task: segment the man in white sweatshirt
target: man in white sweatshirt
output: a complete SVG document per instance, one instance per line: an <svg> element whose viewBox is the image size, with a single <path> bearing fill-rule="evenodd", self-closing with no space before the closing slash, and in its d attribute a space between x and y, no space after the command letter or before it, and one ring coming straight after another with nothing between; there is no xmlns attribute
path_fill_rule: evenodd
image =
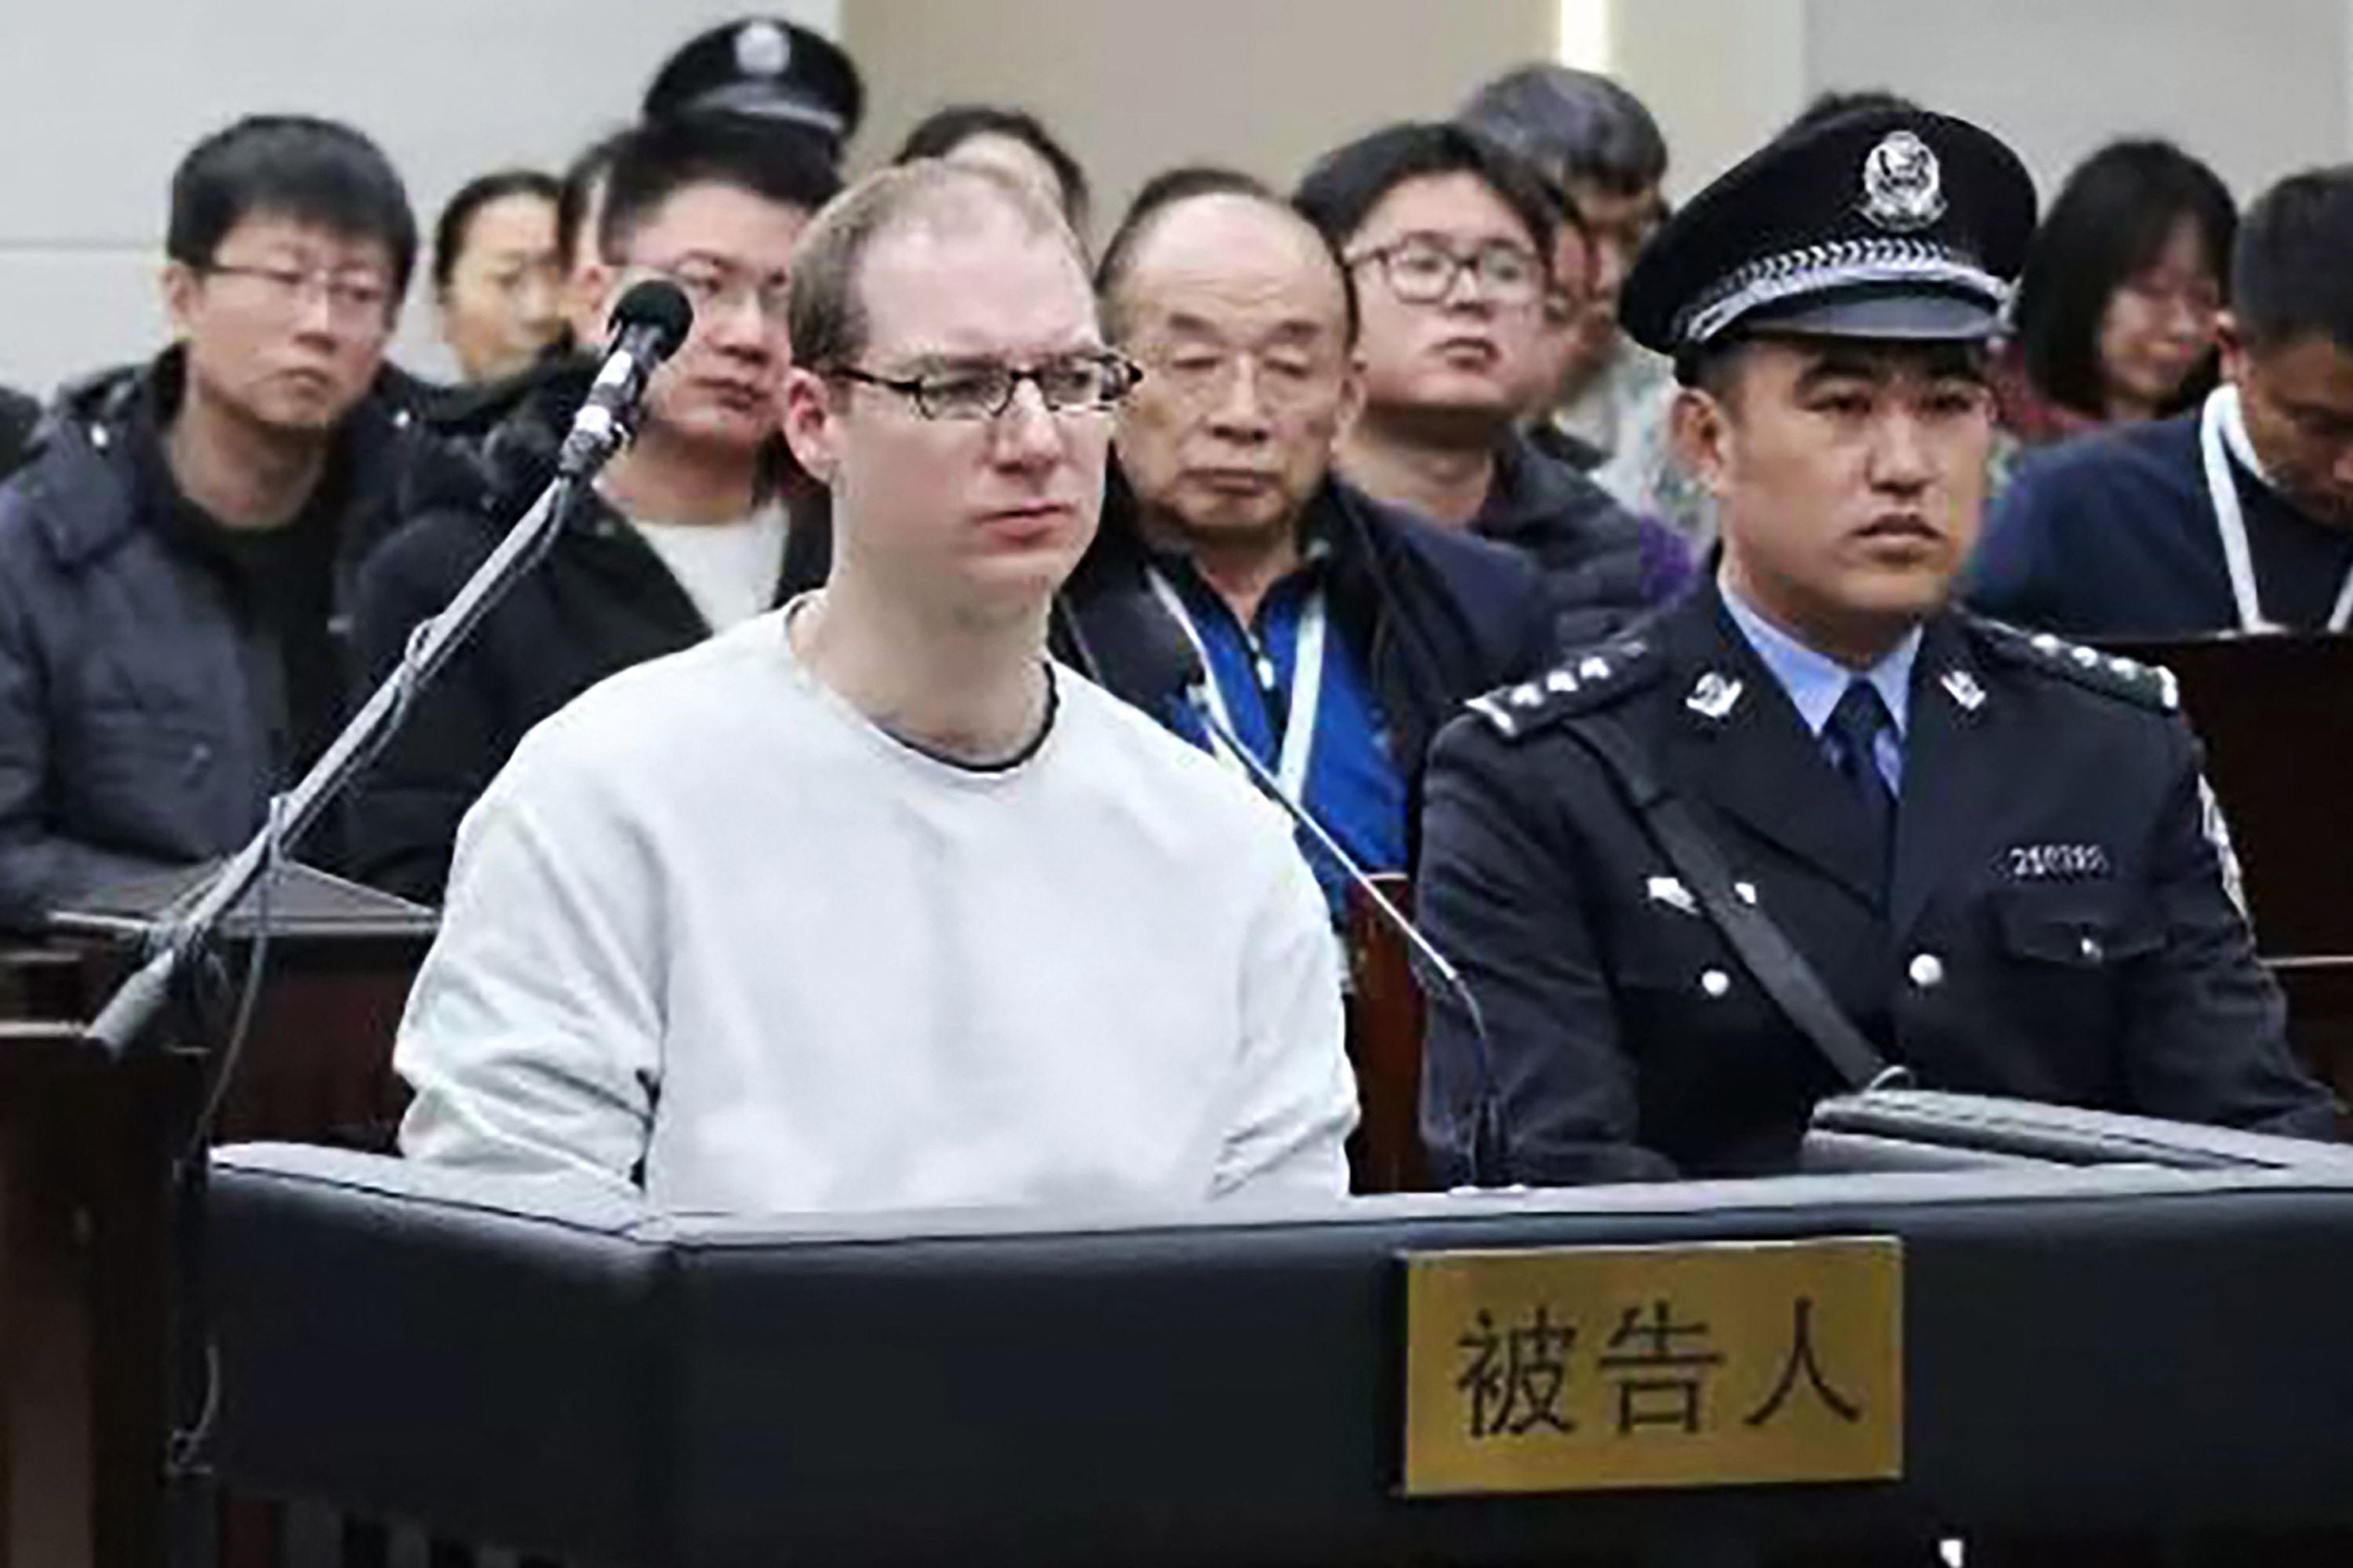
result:
<svg viewBox="0 0 2353 1568"><path fill-rule="evenodd" d="M587 1172L672 1208L769 1211L1207 1199L1255 1191L1339 1195L1356 1103L1324 906L1282 821L1218 764L1045 656L1048 606L1095 530L1112 408L1136 373L1104 346L1079 247L1056 214L991 175L925 163L878 175L828 207L794 254L786 432L803 465L832 490L837 542L829 585L692 650L615 676L532 732L461 829L441 935L413 991L396 1059L417 1096L401 1133L408 1155L512 1172Z"/></svg>

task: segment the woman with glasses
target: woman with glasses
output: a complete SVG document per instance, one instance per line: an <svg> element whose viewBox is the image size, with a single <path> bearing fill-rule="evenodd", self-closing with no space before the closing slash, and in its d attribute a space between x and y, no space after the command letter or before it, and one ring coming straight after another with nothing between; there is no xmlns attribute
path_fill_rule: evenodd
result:
<svg viewBox="0 0 2353 1568"><path fill-rule="evenodd" d="M2229 297L2229 258L2238 222L2233 199L2213 170L2166 141L2116 142L2094 154L2070 174L2038 232L2012 305L2010 333L1996 361L2001 427L2020 445L2039 445L2121 420L2166 418L2196 405L2216 382L2215 322Z"/></svg>

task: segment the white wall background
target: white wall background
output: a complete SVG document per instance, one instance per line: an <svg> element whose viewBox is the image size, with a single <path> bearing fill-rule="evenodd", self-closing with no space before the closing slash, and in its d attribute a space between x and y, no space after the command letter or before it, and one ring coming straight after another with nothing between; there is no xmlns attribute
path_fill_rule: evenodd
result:
<svg viewBox="0 0 2353 1568"><path fill-rule="evenodd" d="M2071 164L2105 141L2131 133L2166 134L2213 165L2244 200L2287 171L2353 157L2353 4L2337 0L1610 0L1608 19L1614 67L1666 126L1675 159L1670 184L1685 195L1755 147L1820 90L1890 89L1986 123L2011 141L2034 172L2047 198Z"/></svg>
<svg viewBox="0 0 2353 1568"><path fill-rule="evenodd" d="M1067 129L1115 201L1147 164L1268 143L1258 163L1287 164L1383 116L1443 112L1479 76L1539 50L1559 10L1554 0L1423 0L1430 41L1413 48L1414 5L1340 0L0 0L0 379L39 390L95 366L145 355L164 335L154 284L169 170L195 138L246 111L296 108L346 118L383 142L406 176L422 225L465 177L506 162L556 165L589 138L628 116L659 58L702 26L769 5L851 41L873 91L879 127L858 151L865 164L914 111L974 92L1036 105ZM2111 134L2167 133L2214 164L2244 196L2289 168L2353 157L2353 0L1569 0L1581 13L1601 4L1614 69L1653 107L1674 146L1673 187L1683 194L1746 153L1821 88L1888 87L1986 121L2018 144L2048 194L2071 163ZM428 304L412 299L396 352L416 369L443 369ZM1185 117L1202 102L1223 104L1207 126ZM1246 82L1244 113L1225 101Z"/></svg>
<svg viewBox="0 0 2353 1568"><path fill-rule="evenodd" d="M153 352L165 335L156 285L171 169L196 138L246 112L280 110L324 114L349 122L380 142L405 176L422 231L458 185L490 167L520 162L556 169L583 143L629 117L660 58L700 28L756 8L793 16L830 34L839 32L839 0L0 0L0 380L44 392L62 377ZM395 353L412 367L437 374L447 366L422 291L413 294Z"/></svg>

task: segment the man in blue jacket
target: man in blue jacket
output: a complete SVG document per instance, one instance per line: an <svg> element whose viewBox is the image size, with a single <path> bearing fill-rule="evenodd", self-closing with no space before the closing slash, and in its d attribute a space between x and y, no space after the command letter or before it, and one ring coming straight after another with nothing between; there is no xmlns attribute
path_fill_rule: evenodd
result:
<svg viewBox="0 0 2353 1568"><path fill-rule="evenodd" d="M1187 169L1148 185L1106 250L1099 279L1110 340L1143 366L1144 377L1119 412L1114 441L1118 462L1097 543L1069 589L1060 627L1065 656L1179 732L1205 743L1213 715L1369 869L1394 870L1409 864L1410 806L1430 738L1468 698L1542 665L1553 643L1539 575L1515 553L1412 519L1351 489L1329 471L1335 433L1356 402L1354 299L1344 270L1316 231L1262 185L1230 172ZM1342 895L1338 869L1310 854L1336 906Z"/></svg>
<svg viewBox="0 0 2353 1568"><path fill-rule="evenodd" d="M1976 609L2016 622L2082 637L2161 637L2281 629L2345 630L2353 623L2353 167L2290 176L2257 201L2239 230L2233 260L2233 303L2220 323L2225 379L2199 409L2165 420L2125 426L2038 453L2022 464L1991 518L1968 596Z"/></svg>

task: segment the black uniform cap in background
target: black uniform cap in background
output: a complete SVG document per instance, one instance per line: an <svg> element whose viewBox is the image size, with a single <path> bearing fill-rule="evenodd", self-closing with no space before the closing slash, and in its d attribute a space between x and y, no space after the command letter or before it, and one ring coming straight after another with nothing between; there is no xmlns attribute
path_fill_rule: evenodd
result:
<svg viewBox="0 0 2353 1568"><path fill-rule="evenodd" d="M649 120L705 111L728 112L803 125L821 133L837 154L858 128L863 110L863 87L852 60L834 42L818 33L781 18L750 16L693 37L664 63L646 93L642 113Z"/></svg>

